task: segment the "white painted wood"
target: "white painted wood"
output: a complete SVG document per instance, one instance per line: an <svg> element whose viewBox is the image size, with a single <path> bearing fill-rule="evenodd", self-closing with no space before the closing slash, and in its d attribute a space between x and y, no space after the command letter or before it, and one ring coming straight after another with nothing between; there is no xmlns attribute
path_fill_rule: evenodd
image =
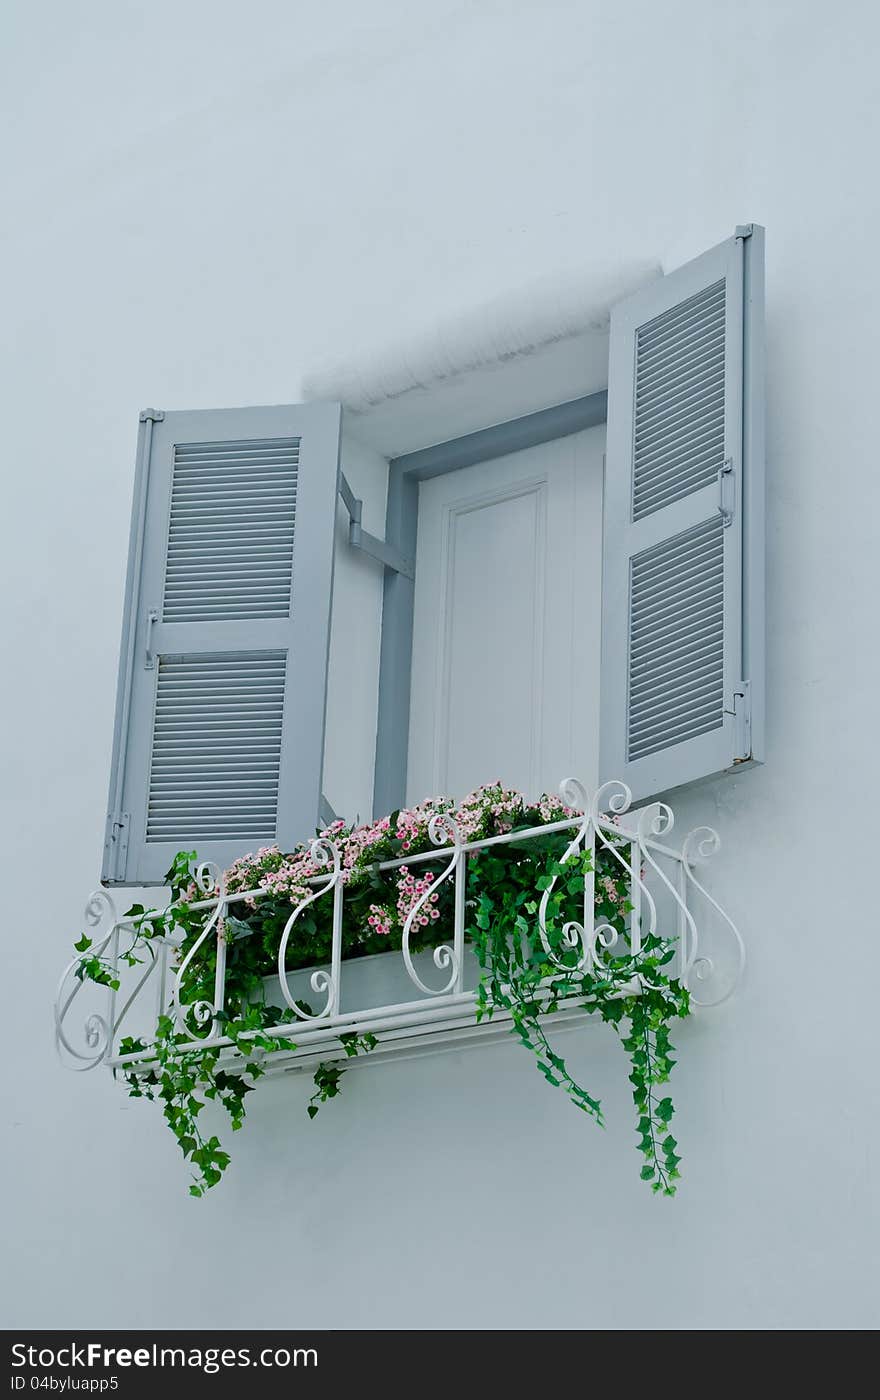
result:
<svg viewBox="0 0 880 1400"><path fill-rule="evenodd" d="M340 497L336 506L334 586L330 638L323 779L323 792L335 812L349 820L366 820L371 812L378 689L380 638L384 570L378 562L348 545L349 517ZM363 502L363 527L381 538L384 534L388 467L387 460L346 431L344 417L341 450L341 468L359 499Z"/></svg>
<svg viewBox="0 0 880 1400"><path fill-rule="evenodd" d="M481 783L499 779L532 795L555 788L561 777L572 774L594 783L598 768L602 461L605 427L597 428L424 482L420 491L407 801L412 803L443 792L459 798Z"/></svg>

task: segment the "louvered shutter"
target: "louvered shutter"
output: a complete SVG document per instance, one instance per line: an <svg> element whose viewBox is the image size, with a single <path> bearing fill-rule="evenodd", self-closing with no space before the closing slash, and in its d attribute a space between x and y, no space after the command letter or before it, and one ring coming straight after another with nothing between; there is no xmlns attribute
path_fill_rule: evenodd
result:
<svg viewBox="0 0 880 1400"><path fill-rule="evenodd" d="M747 225L734 237L619 304L612 311L603 539L601 776L626 780L637 798L650 796L760 756L750 737L750 713L761 706L763 485L761 415L762 230Z"/></svg>
<svg viewBox="0 0 880 1400"><path fill-rule="evenodd" d="M146 884L160 882L177 851L193 849L224 866L246 851L277 841L286 848L313 834L319 815L341 412L337 404L141 414L103 877L105 883Z"/></svg>

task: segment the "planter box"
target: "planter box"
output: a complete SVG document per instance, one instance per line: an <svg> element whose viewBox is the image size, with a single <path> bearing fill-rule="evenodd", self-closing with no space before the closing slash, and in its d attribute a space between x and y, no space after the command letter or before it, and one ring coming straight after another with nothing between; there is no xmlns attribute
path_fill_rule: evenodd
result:
<svg viewBox="0 0 880 1400"><path fill-rule="evenodd" d="M322 1018L298 1021L291 1032L291 1047L269 1054L265 1063L268 1074L312 1069L321 1061L343 1060L347 1068L356 1068L392 1058L404 1058L462 1048L470 1044L510 1036L510 1014L499 1011L492 1019L476 1020L474 998L481 971L472 949L466 945L464 955L464 991L432 997L420 991L410 979L400 950L342 961L340 1011L330 1024ZM319 1012L326 1003L327 993L315 993L309 982L316 971L329 973L329 964L288 973L290 994ZM443 986L449 979L449 969L435 967L432 949L413 955L412 962L420 979L427 985ZM353 1031L375 1033L378 1044L370 1054L347 1059L338 1035ZM553 1016L554 1027L562 1031L589 1019L575 1000L563 1004ZM271 1005L286 1005L277 977L264 979L267 999Z"/></svg>
<svg viewBox="0 0 880 1400"><path fill-rule="evenodd" d="M413 1002L423 1007L434 999L421 992L409 976L400 949L388 952L342 960L340 984L340 1013L348 1013L372 1010ZM298 1002L310 1005L315 1012L321 1010L326 1002L326 993L315 993L310 984L311 976L319 970L329 973L329 963L318 968L314 967L288 973L288 987ZM420 979L428 986L442 987L449 981L450 969L434 966L432 949L413 954L412 960ZM480 968L472 948L465 945L463 991L473 993L479 982ZM265 979L267 1001L273 1005L284 1006L285 1002L278 977Z"/></svg>

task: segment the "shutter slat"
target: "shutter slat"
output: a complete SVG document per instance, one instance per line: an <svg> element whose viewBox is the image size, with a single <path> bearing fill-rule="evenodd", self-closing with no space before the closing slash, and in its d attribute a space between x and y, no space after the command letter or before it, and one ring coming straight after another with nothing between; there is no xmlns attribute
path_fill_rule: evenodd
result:
<svg viewBox="0 0 880 1400"><path fill-rule="evenodd" d="M682 472L672 468L645 499L645 504L649 507L646 513L651 514L681 498L681 488L687 487L685 494L691 494L692 490L702 489L708 484L704 478L704 468L711 456L713 463L713 476L717 481L717 475L714 471L714 463L717 459L717 447L711 446L692 462L686 471Z"/></svg>
<svg viewBox="0 0 880 1400"><path fill-rule="evenodd" d="M299 439L273 439L223 443L175 444L162 620L176 623L215 620L252 620L287 617L290 611L299 460ZM256 541L274 548L255 552L252 547Z"/></svg>
<svg viewBox="0 0 880 1400"><path fill-rule="evenodd" d="M723 369L708 383L701 384L698 396L687 388L672 396L664 396L655 408L639 414L639 425L635 443L640 446L642 438L650 436L656 441L662 440L662 434L679 433L691 423L700 420L707 405L717 408L717 399L723 400Z"/></svg>
<svg viewBox="0 0 880 1400"><path fill-rule="evenodd" d="M706 294L691 298L637 330L634 392L633 519L637 521L711 484L723 464L725 452L726 299L724 282L718 281Z"/></svg>
<svg viewBox="0 0 880 1400"><path fill-rule="evenodd" d="M158 840L196 841L208 830L214 839L272 838L276 829L286 658L284 651L260 654L159 658L147 818L146 842ZM241 742L260 734L275 753L274 765L251 768L239 759L230 765L229 754L242 754ZM165 766L184 738L199 740L201 748L200 762L179 768L170 787ZM211 685L219 676L223 681L222 699L211 693ZM231 697L228 681L238 671L238 685Z"/></svg>
<svg viewBox="0 0 880 1400"><path fill-rule="evenodd" d="M695 629L678 627L675 631L671 630L673 624L645 635L644 642L633 646L630 666L631 690L661 676L667 668L677 667L689 658L694 667L699 665L704 655L715 654L719 648L711 607L705 603L699 612Z"/></svg>
<svg viewBox="0 0 880 1400"><path fill-rule="evenodd" d="M663 579L669 575L669 567L673 559L680 568L685 567L690 560L698 559L704 561L707 553L711 553L711 541L700 538L695 538L685 545L683 544L673 551L669 549L668 542L662 542L655 547L656 559L643 564L640 577L644 586L662 583Z"/></svg>
<svg viewBox="0 0 880 1400"><path fill-rule="evenodd" d="M699 572L693 576L693 582L690 586L685 582L680 588L658 599L652 594L640 594L634 590L631 601L633 611L632 636L633 646L644 637L651 646L657 630L668 619L686 617L690 619L703 616L707 608L717 603L717 592L723 585L723 569L720 562L708 573Z"/></svg>
<svg viewBox="0 0 880 1400"><path fill-rule="evenodd" d="M633 687L631 696L633 714L637 714L643 706L654 703L656 696L661 690L665 690L670 696L688 689L713 670L718 664L718 649L708 648L695 662L689 655L681 657L662 672L658 671L644 679L640 685Z"/></svg>
<svg viewBox="0 0 880 1400"><path fill-rule="evenodd" d="M719 325L713 327L710 334L704 334L699 326L692 328L693 332L684 343L670 348L648 365L640 354L638 361L637 405L641 410L643 397L651 401L656 400L662 385L670 393L675 392L675 384L704 377L705 372L712 373L723 360L724 350L723 323L722 318Z"/></svg>
<svg viewBox="0 0 880 1400"><path fill-rule="evenodd" d="M679 327L689 325L705 311L712 313L716 312L719 305L724 305L725 295L723 283L720 279L704 291L684 300L653 318L643 323L639 328L640 337L643 343L650 346L663 341Z"/></svg>
<svg viewBox="0 0 880 1400"><path fill-rule="evenodd" d="M667 745L673 737L677 743L693 734L705 732L711 714L717 726L723 724L723 635L724 621L723 532L719 516L659 546L670 574L661 588L649 585L657 559L657 546L632 559L630 611L632 633L640 642L631 652L628 713L628 758L633 761ZM635 677L642 672L653 673L662 679L671 662L675 675L682 664L695 668L687 694L663 684L649 690L638 690ZM684 624L673 648L668 637L655 631L656 624L671 617ZM707 666L700 665L708 651L714 660ZM686 624L698 625L698 633L689 633ZM695 545L702 551L695 562L692 551Z"/></svg>

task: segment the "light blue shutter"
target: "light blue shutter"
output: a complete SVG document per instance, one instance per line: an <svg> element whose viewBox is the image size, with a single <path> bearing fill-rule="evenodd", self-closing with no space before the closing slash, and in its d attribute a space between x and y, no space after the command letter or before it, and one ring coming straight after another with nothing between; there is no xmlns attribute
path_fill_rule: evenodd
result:
<svg viewBox="0 0 880 1400"><path fill-rule="evenodd" d="M141 414L103 877L106 884L160 883L177 850L192 849L225 867L241 853L276 841L286 848L312 835L319 818L341 412L337 404Z"/></svg>
<svg viewBox="0 0 880 1400"><path fill-rule="evenodd" d="M763 230L751 225L738 229L736 236L617 305L612 311L604 511L601 778L622 778L641 799L759 758L763 695L763 423L762 404Z"/></svg>

